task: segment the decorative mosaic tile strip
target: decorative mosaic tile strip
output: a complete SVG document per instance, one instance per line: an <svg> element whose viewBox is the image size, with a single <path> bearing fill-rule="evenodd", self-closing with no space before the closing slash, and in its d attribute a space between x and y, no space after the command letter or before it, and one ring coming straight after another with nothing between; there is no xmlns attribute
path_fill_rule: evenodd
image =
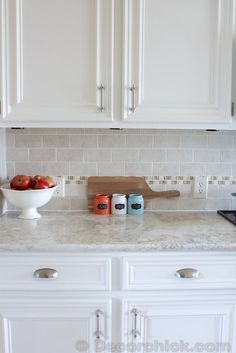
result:
<svg viewBox="0 0 236 353"><path fill-rule="evenodd" d="M193 179L193 177L191 176L186 176L188 177L182 176L151 176L149 177L145 177L145 179L149 185L155 184L168 185L176 185L191 184L191 182Z"/></svg>
<svg viewBox="0 0 236 353"><path fill-rule="evenodd" d="M164 185L188 185L192 183L194 179L194 176L145 176L145 180L146 180L148 184L153 185L153 184ZM208 184L213 185L236 185L236 176L208 176ZM64 176L65 178L65 183L68 185L72 184L87 185L88 177L86 176ZM7 179L9 180L12 178L8 176Z"/></svg>
<svg viewBox="0 0 236 353"><path fill-rule="evenodd" d="M145 180L146 180L148 184L153 185L151 184L168 185L188 185L192 183L194 179L194 176L145 176ZM235 185L236 183L236 177L234 176L209 176L208 179L208 184L219 185ZM88 177L84 176L67 176L65 177L66 181L66 184L77 184L86 185L87 183Z"/></svg>

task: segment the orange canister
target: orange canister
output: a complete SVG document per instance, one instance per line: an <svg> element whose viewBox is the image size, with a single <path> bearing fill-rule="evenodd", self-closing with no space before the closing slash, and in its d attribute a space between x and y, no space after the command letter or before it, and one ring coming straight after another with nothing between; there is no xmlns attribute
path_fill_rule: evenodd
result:
<svg viewBox="0 0 236 353"><path fill-rule="evenodd" d="M106 215L110 214L110 196L105 194L97 194L94 199L94 213L98 214L99 215Z"/></svg>

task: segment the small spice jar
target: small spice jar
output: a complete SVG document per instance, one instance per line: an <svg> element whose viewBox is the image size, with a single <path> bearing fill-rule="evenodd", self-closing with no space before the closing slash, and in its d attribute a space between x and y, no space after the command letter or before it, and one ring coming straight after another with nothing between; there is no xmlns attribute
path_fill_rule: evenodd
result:
<svg viewBox="0 0 236 353"><path fill-rule="evenodd" d="M114 194L112 195L111 206L111 213L114 215L126 215L127 213L127 200L126 195L122 194Z"/></svg>
<svg viewBox="0 0 236 353"><path fill-rule="evenodd" d="M143 215L144 211L144 200L142 195L140 194L130 194L128 200L128 214L133 215Z"/></svg>
<svg viewBox="0 0 236 353"><path fill-rule="evenodd" d="M106 215L110 214L110 199L109 195L103 194L97 194L94 199L94 213L100 215Z"/></svg>

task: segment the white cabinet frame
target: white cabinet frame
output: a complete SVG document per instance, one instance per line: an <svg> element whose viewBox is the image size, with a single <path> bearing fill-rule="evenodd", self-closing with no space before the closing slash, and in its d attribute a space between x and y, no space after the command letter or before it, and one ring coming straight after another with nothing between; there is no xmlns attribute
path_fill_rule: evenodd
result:
<svg viewBox="0 0 236 353"><path fill-rule="evenodd" d="M231 93L232 49L233 18L234 4L232 0L217 0L218 5L217 24L216 22L218 36L216 42L216 50L217 54L216 58L212 58L211 73L209 79L210 85L208 102L201 105L199 104L183 105L163 105L156 102L151 105L146 103L145 98L144 86L145 72L144 52L145 42L145 8L148 0L123 0L124 8L124 12L123 61L123 117L124 121L142 122L151 123L155 122L160 123L173 124L177 122L185 124L190 123L227 123L231 122ZM135 87L135 97L134 101L135 111L132 113L132 93L131 88L133 84ZM137 56L134 55L134 47L136 52Z"/></svg>
<svg viewBox="0 0 236 353"><path fill-rule="evenodd" d="M1 34L0 40L1 50L1 89L2 93L1 104L1 117L3 123L18 123L23 126L28 123L40 123L61 122L68 125L68 122L100 121L107 122L112 120L113 116L113 65L114 55L113 51L114 41L114 0L93 0L93 15L95 22L91 19L93 28L96 34L96 48L95 52L96 70L96 86L94 86L96 101L84 104L65 105L61 104L60 106L54 103L50 106L39 103L26 104L24 101L24 75L23 64L24 60L23 43L23 10L24 0L1 0L0 16ZM103 94L103 100L104 110L100 112L101 100L101 94ZM102 84L104 88L103 93L99 88Z"/></svg>

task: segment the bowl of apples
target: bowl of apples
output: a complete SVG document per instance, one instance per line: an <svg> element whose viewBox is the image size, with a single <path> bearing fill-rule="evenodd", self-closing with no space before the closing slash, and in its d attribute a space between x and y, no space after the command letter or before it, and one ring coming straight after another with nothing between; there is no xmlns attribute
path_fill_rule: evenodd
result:
<svg viewBox="0 0 236 353"><path fill-rule="evenodd" d="M24 219L36 219L42 216L37 212L37 208L42 206L49 202L58 186L55 183L51 177L38 175L31 177L24 175L17 175L11 179L10 184L5 184L0 188L3 194L7 201L17 208L21 209L21 214L17 217Z"/></svg>

